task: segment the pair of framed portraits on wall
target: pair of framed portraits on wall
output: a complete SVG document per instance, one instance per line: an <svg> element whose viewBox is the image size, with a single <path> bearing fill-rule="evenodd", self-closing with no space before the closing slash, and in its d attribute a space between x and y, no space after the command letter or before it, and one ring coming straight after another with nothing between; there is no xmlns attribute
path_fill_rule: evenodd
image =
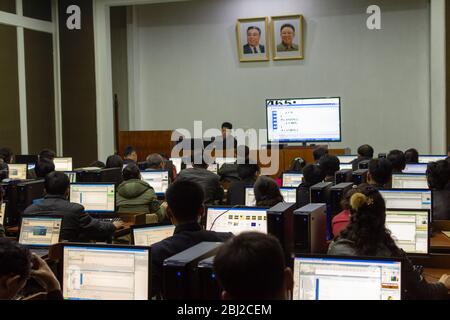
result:
<svg viewBox="0 0 450 320"><path fill-rule="evenodd" d="M269 61L269 33L270 35L270 41L273 60L285 60L304 59L303 19L303 15L291 15L289 16L277 16L271 17L270 26L267 17L239 19L236 26L239 58L241 62L265 61Z"/></svg>

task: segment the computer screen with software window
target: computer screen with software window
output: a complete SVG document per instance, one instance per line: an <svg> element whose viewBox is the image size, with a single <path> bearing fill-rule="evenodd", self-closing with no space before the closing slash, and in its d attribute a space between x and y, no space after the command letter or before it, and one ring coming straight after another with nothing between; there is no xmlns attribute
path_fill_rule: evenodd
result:
<svg viewBox="0 0 450 320"><path fill-rule="evenodd" d="M74 246L69 244L64 246L63 251L63 274L62 289L64 299L73 300L149 300L150 256L150 248L111 246L104 246L86 245Z"/></svg>
<svg viewBox="0 0 450 320"><path fill-rule="evenodd" d="M282 175L282 186L285 187L290 187L295 188L299 186L303 181L303 174L301 173L284 172Z"/></svg>
<svg viewBox="0 0 450 320"><path fill-rule="evenodd" d="M429 189L427 181L427 178L425 174L393 174L392 177L392 189Z"/></svg>
<svg viewBox="0 0 450 320"><path fill-rule="evenodd" d="M250 207L242 208L218 207L208 207L207 209L206 230L210 230L218 232L230 232L236 235L248 231L255 231L265 233L267 233L267 209L263 208Z"/></svg>
<svg viewBox="0 0 450 320"><path fill-rule="evenodd" d="M386 204L386 208L391 209L432 209L432 191L425 189L418 190L406 189L399 189L395 190L379 190L384 199Z"/></svg>
<svg viewBox="0 0 450 320"><path fill-rule="evenodd" d="M296 257L294 261L294 279L293 300L401 300L402 286L402 262L399 260L381 259L368 260L357 257L339 257L325 256L323 257Z"/></svg>
<svg viewBox="0 0 450 320"><path fill-rule="evenodd" d="M422 163L427 164L430 162L436 162L440 160L444 160L448 157L445 155L421 155L423 156L419 156L419 163Z"/></svg>
<svg viewBox="0 0 450 320"><path fill-rule="evenodd" d="M430 210L402 210L386 209L386 220L385 224L387 229L391 231L391 235L399 248L403 249L406 253L415 254L429 254L429 236L430 214Z"/></svg>
<svg viewBox="0 0 450 320"><path fill-rule="evenodd" d="M66 158L54 158L53 162L54 162L55 167L55 171L72 171L73 169L72 162L72 158L68 157Z"/></svg>
<svg viewBox="0 0 450 320"><path fill-rule="evenodd" d="M24 180L28 179L27 178L27 164L8 164L8 175L9 179Z"/></svg>
<svg viewBox="0 0 450 320"><path fill-rule="evenodd" d="M167 238L173 236L175 228L175 225L165 225L161 226L153 226L141 227L133 228L133 236L135 245L146 246L150 246Z"/></svg>
<svg viewBox="0 0 450 320"><path fill-rule="evenodd" d="M150 170L146 171L141 171L141 179L146 182L154 189L156 194L160 195L164 195L167 190L169 186L169 172L166 170Z"/></svg>
<svg viewBox="0 0 450 320"><path fill-rule="evenodd" d="M351 170L353 169L353 165L350 163L340 163L340 170Z"/></svg>
<svg viewBox="0 0 450 320"><path fill-rule="evenodd" d="M100 213L113 213L115 210L115 184L72 184L70 187L70 201L81 205L85 207L85 212Z"/></svg>
<svg viewBox="0 0 450 320"><path fill-rule="evenodd" d="M428 164L406 164L405 169L401 172L404 173L416 173L425 174L427 169Z"/></svg>
<svg viewBox="0 0 450 320"><path fill-rule="evenodd" d="M23 217L22 220L19 238L19 243L23 245L34 246L49 246L55 244L59 242L61 228L62 222L62 218L40 217Z"/></svg>
<svg viewBox="0 0 450 320"><path fill-rule="evenodd" d="M284 201L285 202L292 203L296 203L297 192L297 188L280 188L280 192L283 197ZM256 201L254 193L254 188L252 187L246 187L245 192L245 205L250 207L255 206L256 206Z"/></svg>

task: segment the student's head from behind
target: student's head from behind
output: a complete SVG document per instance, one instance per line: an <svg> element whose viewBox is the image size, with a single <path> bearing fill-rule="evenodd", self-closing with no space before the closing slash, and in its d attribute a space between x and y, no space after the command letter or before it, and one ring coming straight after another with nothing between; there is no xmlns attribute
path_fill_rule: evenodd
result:
<svg viewBox="0 0 450 320"><path fill-rule="evenodd" d="M13 299L21 289L22 290L30 276L32 261L32 257L30 251L16 242L14 242L6 238L0 238L0 300Z"/></svg>
<svg viewBox="0 0 450 320"><path fill-rule="evenodd" d="M404 153L400 150L391 150L387 156L387 160L391 162L393 173L400 173L405 169L406 165L406 158Z"/></svg>
<svg viewBox="0 0 450 320"><path fill-rule="evenodd" d="M250 46L254 47L258 47L259 45L261 33L261 29L259 27L255 26L251 26L247 28L247 41Z"/></svg>
<svg viewBox="0 0 450 320"><path fill-rule="evenodd" d="M214 269L219 283L223 289L222 295L222 299L227 300L275 300L290 299L291 294L293 287L293 278L291 269L286 267L283 251L278 239L271 235L254 232L245 232L229 240L220 247L214 259Z"/></svg>
<svg viewBox="0 0 450 320"><path fill-rule="evenodd" d="M123 168L123 163L124 165L122 158L118 155L112 155L108 157L106 161L106 168Z"/></svg>
<svg viewBox="0 0 450 320"><path fill-rule="evenodd" d="M170 185L166 192L166 200L168 205L167 210L167 214L174 225L177 225L197 222L200 217L204 214L204 208L203 204L204 200L204 193L202 188L198 183L185 179L178 178L175 182Z"/></svg>
<svg viewBox="0 0 450 320"><path fill-rule="evenodd" d="M45 178L47 175L55 170L55 166L53 161L46 158L40 158L36 164L35 167L35 173L38 179L39 178Z"/></svg>
<svg viewBox="0 0 450 320"><path fill-rule="evenodd" d="M124 153L124 159L133 160L131 161L137 162L138 158L136 149L132 146L129 146L125 148Z"/></svg>
<svg viewBox="0 0 450 320"><path fill-rule="evenodd" d="M104 163L101 161L97 160L93 162L89 165L91 167L104 168L106 167L105 163Z"/></svg>
<svg viewBox="0 0 450 320"><path fill-rule="evenodd" d="M44 158L53 161L56 156L56 152L50 149L43 149L39 154L39 159L43 159Z"/></svg>
<svg viewBox="0 0 450 320"><path fill-rule="evenodd" d="M334 177L335 173L340 170L340 163L339 158L333 155L325 155L320 158L320 159L318 164L323 173L326 177Z"/></svg>
<svg viewBox="0 0 450 320"><path fill-rule="evenodd" d="M324 174L318 165L313 164L309 164L304 167L303 172L303 179L304 183L310 186L312 186L323 181L325 177Z"/></svg>
<svg viewBox="0 0 450 320"><path fill-rule="evenodd" d="M155 154L151 154L146 158L147 166L148 168L153 169L163 169L164 167L164 159L160 154L154 153Z"/></svg>
<svg viewBox="0 0 450 320"><path fill-rule="evenodd" d="M385 185L389 183L392 178L392 166L390 162L386 159L371 159L369 163L369 167L368 180L369 184Z"/></svg>
<svg viewBox="0 0 450 320"><path fill-rule="evenodd" d="M231 123L229 122L223 122L221 126L222 135L224 138L230 135L233 127Z"/></svg>
<svg viewBox="0 0 450 320"><path fill-rule="evenodd" d="M260 176L256 181L254 185L254 192L256 201L256 205L260 207L271 207L279 203L284 201L283 197L277 184L272 178L265 176Z"/></svg>
<svg viewBox="0 0 450 320"><path fill-rule="evenodd" d="M297 172L301 173L306 165L306 161L301 157L297 157L292 160L288 171L293 172Z"/></svg>
<svg viewBox="0 0 450 320"><path fill-rule="evenodd" d="M207 157L207 155L205 155L203 151L199 150L198 150L192 154L191 159L191 163L193 167L197 168L201 168L206 169L211 162L212 164L212 160Z"/></svg>
<svg viewBox="0 0 450 320"><path fill-rule="evenodd" d="M426 174L429 188L433 190L439 190L450 189L450 162L445 160L441 160L436 162L430 162L427 167Z"/></svg>
<svg viewBox="0 0 450 320"><path fill-rule="evenodd" d="M54 171L50 173L45 177L44 187L45 187L46 194L51 195L63 196L68 197L68 196L70 189L70 181L68 177L65 173L56 171Z"/></svg>
<svg viewBox="0 0 450 320"><path fill-rule="evenodd" d="M2 147L4 148L0 148L0 159L1 157L4 161L4 162L8 164L12 162L13 158L13 153L11 149L6 147Z"/></svg>
<svg viewBox="0 0 450 320"><path fill-rule="evenodd" d="M404 154L405 154L406 162L408 164L415 164L419 163L419 153L417 150L417 149L412 148L407 150L406 150Z"/></svg>
<svg viewBox="0 0 450 320"><path fill-rule="evenodd" d="M373 147L367 144L360 146L357 151L359 157L366 158L373 158L374 152L374 151Z"/></svg>
<svg viewBox="0 0 450 320"><path fill-rule="evenodd" d="M328 153L328 149L325 147L321 146L316 148L313 150L313 156L315 161L318 162L322 156L327 155Z"/></svg>
<svg viewBox="0 0 450 320"><path fill-rule="evenodd" d="M136 164L132 163L130 163L124 168L122 172L124 182L125 181L135 179L140 180L141 178L141 176L139 168Z"/></svg>
<svg viewBox="0 0 450 320"><path fill-rule="evenodd" d="M252 179L256 180L260 173L260 167L256 164L238 164L237 171L240 179L243 180L247 180Z"/></svg>

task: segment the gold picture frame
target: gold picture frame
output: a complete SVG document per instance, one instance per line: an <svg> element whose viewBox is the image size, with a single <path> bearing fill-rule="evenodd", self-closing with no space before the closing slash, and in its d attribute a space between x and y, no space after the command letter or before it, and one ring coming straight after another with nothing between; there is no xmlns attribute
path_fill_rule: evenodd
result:
<svg viewBox="0 0 450 320"><path fill-rule="evenodd" d="M237 47L239 59L240 62L253 62L268 61L270 60L269 47L269 26L268 17L257 17L255 18L243 18L237 20L236 29ZM241 42L245 38L245 44Z"/></svg>
<svg viewBox="0 0 450 320"><path fill-rule="evenodd" d="M272 58L274 61L281 60L300 60L304 59L304 44L303 15L287 15L285 16L272 16L270 24L271 36Z"/></svg>

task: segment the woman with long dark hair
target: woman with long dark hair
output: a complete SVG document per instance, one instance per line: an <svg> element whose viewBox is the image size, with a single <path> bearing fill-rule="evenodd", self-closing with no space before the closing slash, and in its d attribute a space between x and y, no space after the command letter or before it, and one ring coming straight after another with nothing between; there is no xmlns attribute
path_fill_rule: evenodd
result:
<svg viewBox="0 0 450 320"><path fill-rule="evenodd" d="M408 258L403 250L398 247L393 239L389 230L385 227L386 215L385 201L379 192L374 186L363 184L358 187L350 199L350 208L351 212L350 223L330 245L328 254L333 255L363 256L376 257L396 257L404 259L406 275L405 279L406 297L412 299L446 299L450 287L450 277L444 274L437 283L428 283L417 270Z"/></svg>

